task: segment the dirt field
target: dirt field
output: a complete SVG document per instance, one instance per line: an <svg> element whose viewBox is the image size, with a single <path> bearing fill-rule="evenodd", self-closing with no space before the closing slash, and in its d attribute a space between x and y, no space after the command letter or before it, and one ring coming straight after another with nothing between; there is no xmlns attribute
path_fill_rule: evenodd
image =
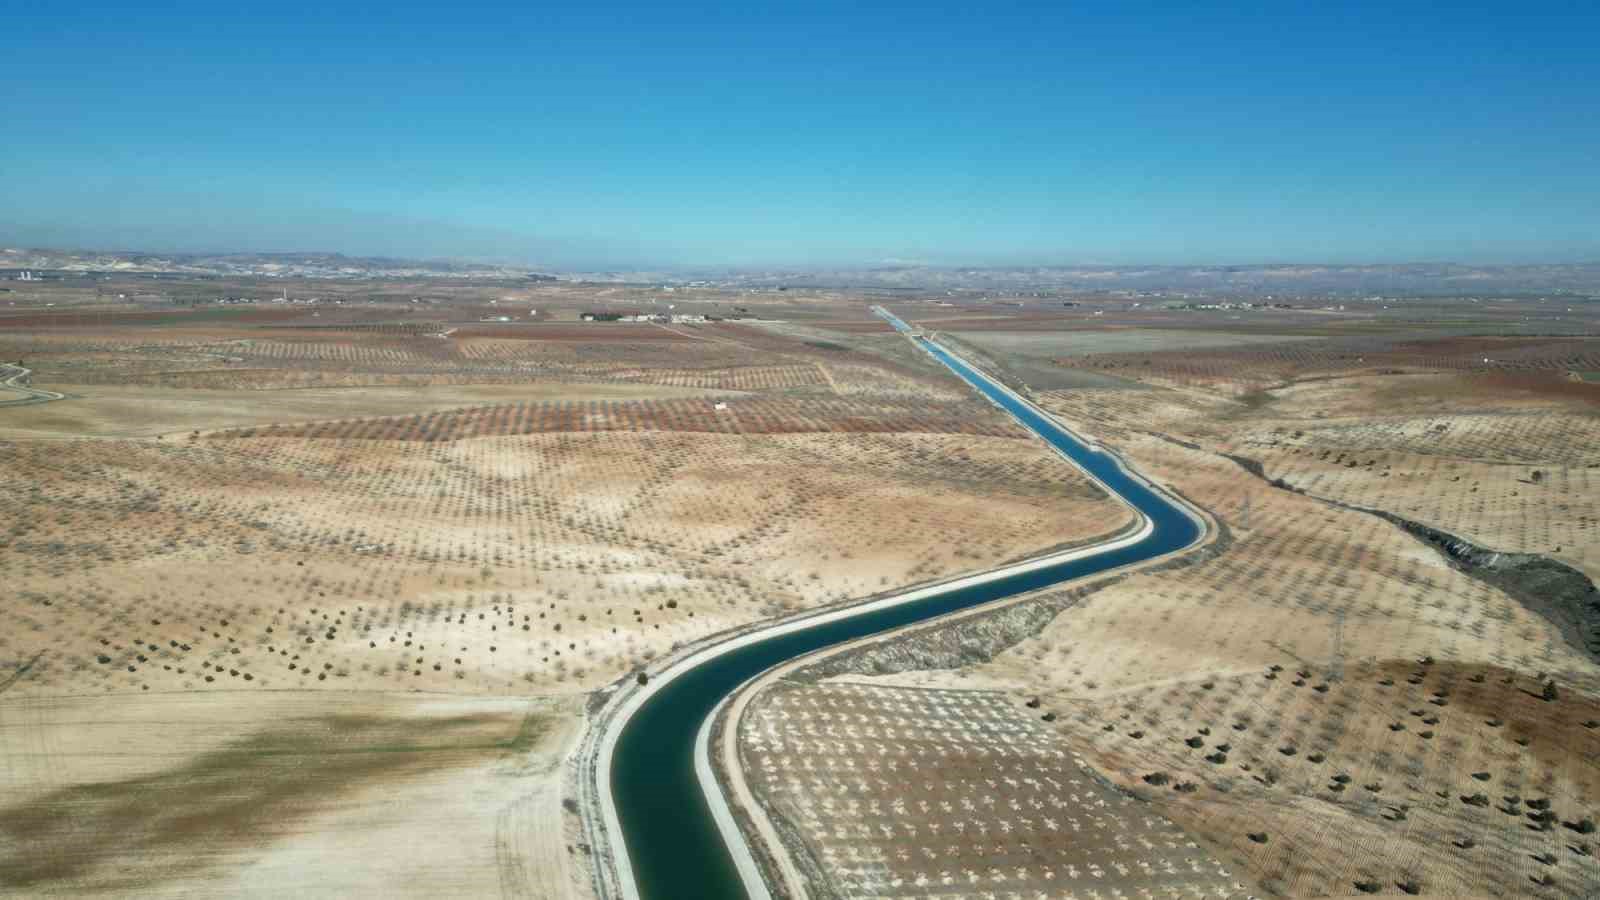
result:
<svg viewBox="0 0 1600 900"><path fill-rule="evenodd" d="M25 359L39 384L82 396L0 414L0 581L8 587L0 612L0 895L50 895L583 896L590 889L563 768L582 728L586 695L680 644L776 615L986 566L1121 528L1127 515L996 412L888 338L829 343L738 325L651 341L529 340L530 334L432 337L426 328L313 329L231 319L212 329L183 316L173 325L151 317L119 329L94 320L0 335L3 356Z"/></svg>
<svg viewBox="0 0 1600 900"><path fill-rule="evenodd" d="M809 872L815 873L812 897L907 897L1108 895L1242 897L1252 892L1226 865L1213 858L1172 822L1148 813L1080 767L1046 724L1014 705L1006 693L906 689L838 682L768 691L745 717L741 743L753 790L794 824Z"/></svg>
<svg viewBox="0 0 1600 900"><path fill-rule="evenodd" d="M1178 331L1138 328L1056 331L963 330L953 326L950 333L992 352L1047 359L1107 353L1132 353L1178 349L1208 349L1260 344L1272 345L1312 340L1304 336L1191 330Z"/></svg>
<svg viewBox="0 0 1600 900"><path fill-rule="evenodd" d="M966 571L1115 531L1126 514L843 294L662 293L645 286L336 285L340 308L101 310L87 281L76 312L29 311L0 321L0 356L74 399L0 410L0 895L586 896L587 862L564 778L590 693L686 642L775 616ZM1214 546L1188 562L1025 600L1029 613L954 639L962 661L929 668L890 647L876 668L766 694L742 741L750 776L841 896L1341 896L1371 892L1566 897L1598 891L1600 672L1582 634L1364 506L1477 543L1600 574L1596 395L1594 338L1445 334L1376 320L1266 312L1235 328L1210 315L1122 310L1122 320L925 306L912 319L953 331L1068 422L1207 509L1222 526ZM579 312L656 304L785 321L666 325L576 322ZM506 305L531 321L481 323ZM206 283L161 291L247 291Z"/></svg>
<svg viewBox="0 0 1600 900"><path fill-rule="evenodd" d="M1020 633L998 625L940 643L988 660L924 669L910 647L883 649L854 680L886 688L997 692L1054 733L1095 772L1142 801L1131 815L1162 815L1206 844L1247 882L1280 896L1342 896L1368 893L1564 897L1600 891L1593 823L1599 820L1600 667L1561 620L1484 580L1390 521L1353 507L1385 510L1497 550L1532 553L1596 575L1596 420L1589 387L1560 377L1560 362L1590 352L1580 341L1501 342L1511 366L1464 372L1481 343L1415 341L1405 375L1380 374L1402 351L1378 360L1279 357L1246 347L1196 368L1188 356L1153 357L1150 371L1123 358L1086 357L1083 366L1137 379L1144 390L1062 390L1040 397L1061 418L1120 450L1145 471L1210 511L1225 529L1212 549L1179 566L1090 584L1070 597L1024 600L1058 609ZM835 807L820 817L846 832L862 819L858 808ZM791 822L810 821L791 805Z"/></svg>
<svg viewBox="0 0 1600 900"><path fill-rule="evenodd" d="M0 445L0 482L15 515L0 549L0 564L19 601L0 652L32 667L9 691L201 688L246 677L265 690L324 680L342 689L463 688L500 693L599 686L672 645L775 612L829 602L1012 558L1021 546L1046 546L1093 536L1126 520L1072 473L1025 439L934 435L716 435L603 432L424 443L262 438L173 444L116 442ZM965 539L957 523L983 522L983 540Z"/></svg>
<svg viewBox="0 0 1600 900"><path fill-rule="evenodd" d="M1031 343L1041 348L1058 348L1056 337L1065 336L1060 332L1019 334L1021 349L1007 341L992 339L1010 337L1010 332L981 332L939 333L939 339L966 358L984 367L987 371L1006 374L1015 383L1025 384L1034 390L1137 389L1143 387L1138 382L1096 371L1059 365L1049 352L1034 352L1027 349Z"/></svg>
<svg viewBox="0 0 1600 900"><path fill-rule="evenodd" d="M483 404L536 402L559 399L564 402L707 396L704 390L645 384L562 384L320 388L273 391L184 389L180 391L133 386L52 382L52 389L71 395L70 400L13 410L0 417L0 440L159 437L169 440L188 436L189 432L343 419L355 416L404 416Z"/></svg>
<svg viewBox="0 0 1600 900"><path fill-rule="evenodd" d="M1577 395L1589 388L1564 376L1567 372L1589 370L1600 364L1600 339L1589 337L1513 337L1477 336L1445 337L1413 332L1394 333L1238 348L1163 348L1146 352L1108 353L1059 357L1058 364L1131 377L1151 385L1241 394L1321 377L1373 374L1421 373L1488 374L1507 381L1529 383L1517 377L1533 375L1537 393Z"/></svg>
<svg viewBox="0 0 1600 900"><path fill-rule="evenodd" d="M560 764L577 732L573 704L535 699L493 699L416 694L312 693L245 693L233 692L0 699L0 894L26 898L55 893L186 896L281 896L286 889L318 895L493 895L530 872L505 871L520 858L532 864L527 896L565 896L573 879L559 794Z"/></svg>
<svg viewBox="0 0 1600 900"><path fill-rule="evenodd" d="M1388 511L1499 550L1542 554L1600 578L1600 493L1593 483L1600 465L1600 390L1552 376L1427 373L1404 375L1369 375L1309 380L1270 390L1240 394L1228 386L1216 391L1194 387L1120 395L1085 392L1051 395L1050 401L1061 413L1116 435L1155 430L1263 464L1267 475L1318 497Z"/></svg>

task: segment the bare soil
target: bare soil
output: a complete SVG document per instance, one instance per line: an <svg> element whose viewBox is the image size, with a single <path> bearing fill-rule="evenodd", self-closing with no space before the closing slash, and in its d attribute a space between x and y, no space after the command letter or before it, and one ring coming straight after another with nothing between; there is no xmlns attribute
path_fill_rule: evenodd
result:
<svg viewBox="0 0 1600 900"><path fill-rule="evenodd" d="M1580 897L1600 889L1599 847L1585 822L1600 821L1600 771L1594 764L1600 667L1543 612L1459 570L1435 547L1357 506L1388 510L1493 549L1542 555L1593 574L1596 510L1594 422L1585 387L1560 376L1558 363L1587 346L1567 340L1415 342L1378 361L1409 355L1408 375L1381 374L1366 360L1252 348L1218 352L1215 370L1172 357L1147 369L1124 356L1086 357L1087 368L1139 379L1147 391L1059 390L1040 395L1049 408L1209 510L1228 530L1227 548L1187 564L1093 583L1044 615L1015 618L1034 629L993 628L996 646L974 626L946 641L934 628L907 638L920 646L882 649L883 660L939 659L951 667L843 677L880 688L1001 692L1023 714L1044 723L1095 772L1140 801L1132 809L1167 818L1213 849L1242 879L1280 896L1348 896L1375 891L1513 897ZM1469 371L1468 353L1513 358L1522 370ZM828 811L846 834L863 813L855 806ZM792 822L811 823L821 814L789 810ZM1259 474L1229 457L1259 461Z"/></svg>
<svg viewBox="0 0 1600 900"><path fill-rule="evenodd" d="M350 321L335 329L181 317L121 326L94 319L0 335L0 353L25 360L80 397L0 415L0 717L0 893L19 896L110 895L585 896L587 863L561 770L582 729L584 697L680 644L763 619L977 568L1124 527L1127 514L989 407L891 342L836 342L742 326L626 342L433 335L429 328Z"/></svg>
<svg viewBox="0 0 1600 900"><path fill-rule="evenodd" d="M792 851L808 857L802 868L816 877L809 894L820 897L916 897L996 893L1021 896L1061 896L1100 891L1229 897L1249 895L1253 890L1172 821L1140 811L1139 804L1083 769L1047 726L996 692L905 689L850 682L769 688L743 718L741 762L758 797L788 822Z"/></svg>
<svg viewBox="0 0 1600 900"><path fill-rule="evenodd" d="M509 839L549 866L541 896L571 895L562 811L553 787L576 730L571 707L544 701L397 694L291 693L192 693L0 700L0 750L7 761L0 786L0 896L26 897L94 894L156 896L280 896L286 885L318 896L479 895L499 893L502 873L496 847ZM543 806L535 818L559 827L500 832L526 805Z"/></svg>

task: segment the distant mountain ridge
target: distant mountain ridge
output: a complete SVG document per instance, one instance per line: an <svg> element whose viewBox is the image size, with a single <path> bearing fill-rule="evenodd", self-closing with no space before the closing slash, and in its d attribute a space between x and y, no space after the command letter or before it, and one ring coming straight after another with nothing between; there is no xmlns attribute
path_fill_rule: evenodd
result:
<svg viewBox="0 0 1600 900"><path fill-rule="evenodd" d="M133 251L83 251L0 248L0 269L34 269L65 272L164 273L217 276L304 277L314 278L435 277L464 278L524 278L555 279L527 267L448 260L413 260L382 257L357 257L334 253L312 252L286 253L156 253Z"/></svg>
<svg viewBox="0 0 1600 900"><path fill-rule="evenodd" d="M934 292L963 291L1100 293L1109 292L1192 292L1198 294L1329 294L1432 295L1549 294L1600 295L1600 262L1526 265L1445 263L1385 264L1279 264L1187 266L1113 266L1109 265L970 267L898 265L804 269L723 269L701 268L561 272L562 280L614 283L698 283L721 287L855 289ZM203 276L337 278L437 278L557 280L548 268L453 260L415 260L315 252L285 253L165 253L36 249L0 249L0 269L124 273L170 273Z"/></svg>
<svg viewBox="0 0 1600 900"><path fill-rule="evenodd" d="M1101 293L1110 292L1187 292L1223 295L1310 294L1393 295L1571 294L1600 296L1600 263L1524 265L1477 265L1453 263L1411 263L1403 264L1275 264L1211 266L1108 266L952 267L895 265L869 268L838 268L807 270L572 273L574 278L597 281L699 280L731 286L889 290L894 291L956 291Z"/></svg>

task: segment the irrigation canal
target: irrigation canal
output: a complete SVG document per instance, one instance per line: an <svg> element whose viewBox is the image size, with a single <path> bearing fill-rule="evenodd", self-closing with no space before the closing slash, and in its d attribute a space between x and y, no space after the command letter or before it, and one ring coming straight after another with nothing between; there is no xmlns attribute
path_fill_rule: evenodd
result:
<svg viewBox="0 0 1600 900"><path fill-rule="evenodd" d="M671 678L624 721L611 754L610 791L626 852L616 854L622 891L642 898L676 900L746 897L747 893L728 847L724 843L696 776L694 755L697 736L704 721L724 698L749 679L774 666L819 649L1152 558L1187 547L1199 539L1203 528L1186 510L1127 470L1113 456L1088 446L1027 402L879 307L876 311L975 389L1148 518L1152 527L1142 540L1123 546L895 605L863 610L860 614L777 635L728 650Z"/></svg>

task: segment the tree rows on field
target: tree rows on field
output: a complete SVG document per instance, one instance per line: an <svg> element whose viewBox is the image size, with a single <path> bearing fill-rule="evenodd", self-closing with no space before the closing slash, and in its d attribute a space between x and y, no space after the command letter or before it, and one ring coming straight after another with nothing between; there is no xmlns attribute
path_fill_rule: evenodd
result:
<svg viewBox="0 0 1600 900"><path fill-rule="evenodd" d="M246 428L212 433L211 440L250 438L303 438L349 440L450 441L481 437L558 432L636 431L703 432L731 434L846 433L885 433L908 432L968 434L1024 438L1025 432L976 399L939 404L883 399L873 401L798 397L752 397L729 400L719 410L715 401L704 399L613 401L561 401L494 405L413 415Z"/></svg>
<svg viewBox="0 0 1600 900"><path fill-rule="evenodd" d="M1257 430L1241 441L1243 445L1303 452L1392 452L1508 463L1549 464L1583 467L1600 464L1600 418L1578 415L1559 407L1517 412L1481 412L1457 415L1444 410L1434 415L1413 415L1334 421L1279 424Z"/></svg>
<svg viewBox="0 0 1600 900"><path fill-rule="evenodd" d="M1180 821L1213 834L1232 834L1266 884L1289 894L1324 893L1367 884L1421 884L1443 893L1521 894L1547 885L1563 885L1554 895L1582 893L1600 881L1592 856L1600 773L1589 752L1600 724L1600 706L1589 700L1568 700L1544 673L1524 674L1493 665L1448 663L1428 656L1334 668L1288 662L1241 674L1223 674L1125 692L1116 703L1079 716L1078 726L1106 725L1094 732L1105 758L1119 759L1129 780L1157 787L1186 784L1188 791L1169 795Z"/></svg>
<svg viewBox="0 0 1600 900"><path fill-rule="evenodd" d="M0 351L0 359L26 361L38 380L53 380L84 384L120 384L153 382L169 371L220 367L236 347L232 343L212 339L196 340L157 339L144 341L120 337L101 340L42 341L27 339L9 341Z"/></svg>
<svg viewBox="0 0 1600 900"><path fill-rule="evenodd" d="M1182 825L1227 840L1268 888L1288 894L1347 893L1398 885L1451 893L1570 895L1600 885L1599 844L1581 852L1583 821L1600 818L1600 773L1589 751L1600 733L1599 677L1565 645L1558 630L1508 596L1454 570L1399 529L1370 515L1333 508L1276 488L1206 453L1144 436L1122 443L1160 479L1182 470L1183 491L1215 514L1228 529L1224 553L1099 589L996 661L997 671L1055 673L1034 683L1029 705L1093 748L1092 759L1161 803Z"/></svg>
<svg viewBox="0 0 1600 900"><path fill-rule="evenodd" d="M449 327L441 320L402 322L340 322L324 324L314 324L303 322L288 324L262 326L266 331L287 330L297 330L315 333L346 333L394 337L433 337L441 334Z"/></svg>
<svg viewBox="0 0 1600 900"><path fill-rule="evenodd" d="M855 684L817 684L762 691L741 720L741 755L752 790L768 809L805 838L802 852L811 854L827 880L823 888L832 897L1000 896L1236 896L1249 889L1223 862L1200 850L1191 836L1143 804L1088 775L1046 725L1025 709L1008 708L1003 694L990 691L913 690Z"/></svg>
<svg viewBox="0 0 1600 900"><path fill-rule="evenodd" d="M1213 426L1235 416L1241 408L1240 404L1230 399L1203 392L1159 389L1139 390L1062 390L1038 392L1035 397L1046 409L1073 422L1081 423L1098 438L1120 439L1151 430L1185 431L1199 427Z"/></svg>
<svg viewBox="0 0 1600 900"><path fill-rule="evenodd" d="M1591 573L1600 573L1600 468L1558 466L1546 464L1517 466L1383 451L1358 452L1293 448L1264 455L1269 476L1314 495L1362 507L1381 509L1501 551L1540 554L1565 561Z"/></svg>
<svg viewBox="0 0 1600 900"><path fill-rule="evenodd" d="M1478 339L1419 339L1359 337L1260 345L1163 351L1090 354L1056 359L1058 365L1124 374L1142 380L1150 378L1181 385L1234 383L1249 378L1266 385L1313 372L1396 369L1470 372L1525 373L1558 373L1595 370L1600 364L1600 340L1576 338Z"/></svg>
<svg viewBox="0 0 1600 900"><path fill-rule="evenodd" d="M61 333L108 328L171 326L215 327L236 324L259 325L289 320L305 314L301 309L268 308L217 310L164 310L110 311L100 310L33 312L0 316L0 326L8 330L33 329Z"/></svg>
<svg viewBox="0 0 1600 900"><path fill-rule="evenodd" d="M26 661L39 653L24 690L69 690L84 679L104 690L301 685L520 691L539 686L597 684L680 642L763 615L853 597L1005 558L1026 548L1103 531L1105 516L1082 514L1102 502L1076 475L1028 441L966 435L728 435L598 432L547 434L446 443L309 440L0 444L0 499L13 514L0 538L0 578L26 596L4 624L0 658ZM230 622L193 634L194 621ZM527 617L506 628L505 609Z"/></svg>
<svg viewBox="0 0 1600 900"><path fill-rule="evenodd" d="M714 390L763 391L817 391L856 396L915 399L931 395L947 400L964 396L964 388L949 377L841 345L796 340L751 329L703 329L711 340L648 339L522 340L467 336L459 331L443 336L371 325L356 329L284 326L263 331L239 330L237 338L153 330L148 336L123 332L31 332L7 337L8 355L29 360L42 376L75 383L137 385L172 388L236 389L395 384L523 383L528 381L637 383ZM652 326L646 334L673 338L676 333Z"/></svg>

